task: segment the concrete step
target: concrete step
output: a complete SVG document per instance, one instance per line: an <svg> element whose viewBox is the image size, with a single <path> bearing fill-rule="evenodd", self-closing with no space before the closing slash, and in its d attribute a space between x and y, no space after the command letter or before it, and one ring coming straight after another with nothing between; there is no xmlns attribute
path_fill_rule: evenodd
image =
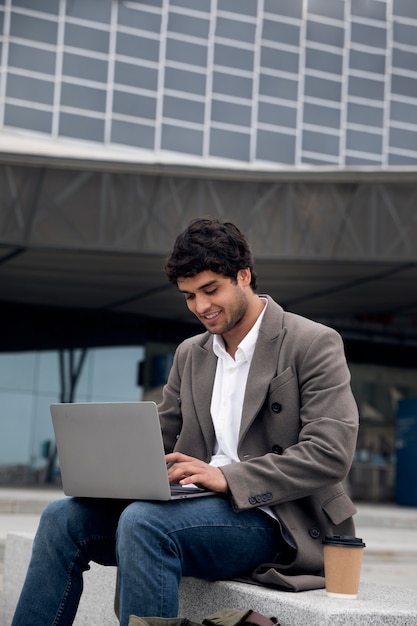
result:
<svg viewBox="0 0 417 626"><path fill-rule="evenodd" d="M357 527L373 527L397 529L413 529L417 531L417 507L407 507L394 504L371 504L358 502L360 503L355 503L359 512L355 517L355 523Z"/></svg>
<svg viewBox="0 0 417 626"><path fill-rule="evenodd" d="M0 487L0 514L40 514L48 503L56 499L64 496L63 491L55 487L34 488L28 487L16 488Z"/></svg>
<svg viewBox="0 0 417 626"><path fill-rule="evenodd" d="M49 502L64 496L61 489L45 487L46 488L35 488L29 487L25 488L15 487L17 488L0 487L0 562L3 562L6 538L8 532L25 532L34 533L38 526L40 514Z"/></svg>
<svg viewBox="0 0 417 626"><path fill-rule="evenodd" d="M200 622L204 616L228 607L244 610L249 607L266 615L276 615L283 624L308 624L312 626L361 626L375 624L389 624L399 626L410 626L417 623L417 593L405 585L397 586L394 579L388 585L371 583L361 579L358 602L328 599L323 588L298 594L230 581L211 582L189 578L181 580L179 614ZM84 589L74 626L99 623L103 626L114 626L118 623L114 614L113 603L116 573L115 568L103 567L93 563L90 571L86 572L84 578ZM4 626L10 624L30 556L32 544L31 539L20 535L9 536L7 555L7 566L4 581Z"/></svg>
<svg viewBox="0 0 417 626"><path fill-rule="evenodd" d="M417 590L417 507L400 507L393 504L373 504L357 502L358 513L355 517L357 535L363 538L366 544L361 578L364 582L393 585ZM1 597L4 554L7 533L14 531L34 534L38 525L40 513L50 501L65 496L59 488L0 488L0 595Z"/></svg>

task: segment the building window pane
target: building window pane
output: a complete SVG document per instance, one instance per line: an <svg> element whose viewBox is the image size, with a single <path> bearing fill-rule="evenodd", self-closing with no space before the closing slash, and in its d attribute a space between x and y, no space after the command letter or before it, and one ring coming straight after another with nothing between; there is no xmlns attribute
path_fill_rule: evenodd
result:
<svg viewBox="0 0 417 626"><path fill-rule="evenodd" d="M259 102L258 107L258 122L290 128L295 128L297 116L297 112L295 108L275 104Z"/></svg>
<svg viewBox="0 0 417 626"><path fill-rule="evenodd" d="M307 26L307 40L329 45L340 48L343 48L344 44L344 29L341 27L332 26L328 24L322 24L314 21L308 21Z"/></svg>
<svg viewBox="0 0 417 626"><path fill-rule="evenodd" d="M209 26L210 24L208 19L202 19L191 16L187 16L183 14L170 13L168 20L168 31L207 39L209 31Z"/></svg>
<svg viewBox="0 0 417 626"><path fill-rule="evenodd" d="M106 90L63 82L61 90L61 104L64 106L69 106L77 108L81 108L93 111L97 111L104 112L106 107Z"/></svg>
<svg viewBox="0 0 417 626"><path fill-rule="evenodd" d="M156 91L158 78L158 70L119 61L115 61L115 67L114 82L124 85Z"/></svg>
<svg viewBox="0 0 417 626"><path fill-rule="evenodd" d="M52 52L14 43L11 42L9 46L9 56L8 61L10 67L14 67L40 72L47 74L54 75L55 73L56 53Z"/></svg>
<svg viewBox="0 0 417 626"><path fill-rule="evenodd" d="M382 148L382 137L379 135L356 130L348 129L346 139L346 149L351 150L369 153L381 154Z"/></svg>
<svg viewBox="0 0 417 626"><path fill-rule="evenodd" d="M101 0L95 0L86 2L82 0L66 2L66 13L68 16L98 22L108 23L110 19L111 7L111 2L104 2Z"/></svg>
<svg viewBox="0 0 417 626"><path fill-rule="evenodd" d="M93 117L87 117L79 115L66 113L61 113L60 117L59 134L65 136L76 138L89 141L103 142L104 138L104 121Z"/></svg>
<svg viewBox="0 0 417 626"><path fill-rule="evenodd" d="M111 134L111 142L143 148L152 150L154 147L154 139L155 131L152 126L147 126L119 120L113 120Z"/></svg>
<svg viewBox="0 0 417 626"><path fill-rule="evenodd" d="M288 134L259 130L257 137L257 159L280 163L293 164L295 160L295 137Z"/></svg>
<svg viewBox="0 0 417 626"><path fill-rule="evenodd" d="M212 120L219 122L239 125L246 126L250 126L251 122L251 107L217 100L212 100Z"/></svg>
<svg viewBox="0 0 417 626"><path fill-rule="evenodd" d="M394 49L392 63L393 67L406 70L413 72L417 72L417 51L407 51L396 49ZM417 39L416 41L416 47L417 45ZM410 77L410 81L412 80Z"/></svg>
<svg viewBox="0 0 417 626"><path fill-rule="evenodd" d="M175 126L168 124L163 124L162 129L162 137L161 148L166 150L201 155L203 142L203 132L201 131Z"/></svg>
<svg viewBox="0 0 417 626"><path fill-rule="evenodd" d="M385 74L385 66L386 60L384 54L373 54L362 52L355 50L350 50L350 67L356 69L373 73Z"/></svg>
<svg viewBox="0 0 417 626"><path fill-rule="evenodd" d="M213 82L212 86L213 92L244 98L252 99L253 82L252 78L233 75L225 72L215 71L213 73Z"/></svg>
<svg viewBox="0 0 417 626"><path fill-rule="evenodd" d="M158 62L159 56L159 41L139 36L132 35L124 33L118 33L116 45L116 52L137 59L142 59L150 61Z"/></svg>
<svg viewBox="0 0 417 626"><path fill-rule="evenodd" d="M373 0L368 0L365 2L362 0L351 0L351 9L352 15L361 17L366 18L385 21L386 19L386 4L387 3Z"/></svg>
<svg viewBox="0 0 417 626"><path fill-rule="evenodd" d="M172 39L168 38L166 46L166 58L169 60L195 65L201 66L205 68L207 63L207 46Z"/></svg>
<svg viewBox="0 0 417 626"><path fill-rule="evenodd" d="M179 91L183 91L200 95L204 95L206 87L206 78L205 74L200 74L195 72L176 69L176 68L165 68L165 88L174 89Z"/></svg>
<svg viewBox="0 0 417 626"><path fill-rule="evenodd" d="M64 52L63 59L63 66L62 71L63 75L84 79L94 80L99 82L106 83L108 72L108 65L107 61L100 60L92 58L86 55L73 54L68 52Z"/></svg>
<svg viewBox="0 0 417 626"><path fill-rule="evenodd" d="M312 14L321 15L333 19L344 20L344 16L345 4L344 0L332 0L331 2L320 0L308 0L308 12Z"/></svg>
<svg viewBox="0 0 417 626"><path fill-rule="evenodd" d="M211 9L211 0L199 0L197 5L196 0L170 0L170 5L175 6L197 10L204 12L209 13Z"/></svg>
<svg viewBox="0 0 417 626"><path fill-rule="evenodd" d="M4 122L5 126L12 126L24 129L47 133L51 133L52 125L52 113L46 111L38 110L32 107L26 107L14 105L6 103Z"/></svg>
<svg viewBox="0 0 417 626"><path fill-rule="evenodd" d="M301 19L302 16L303 0L265 0L264 9L265 12L274 13L280 15Z"/></svg>
<svg viewBox="0 0 417 626"><path fill-rule="evenodd" d="M65 28L65 34L64 39L65 45L84 49L107 54L109 46L109 33L105 31L78 25L66 23Z"/></svg>
<svg viewBox="0 0 417 626"><path fill-rule="evenodd" d="M304 103L304 123L317 125L326 127L339 128L340 124L340 110L337 108L332 108L308 103Z"/></svg>
<svg viewBox="0 0 417 626"><path fill-rule="evenodd" d="M292 24L287 24L265 19L263 23L262 38L277 43L281 43L295 46L299 46L300 31L300 27Z"/></svg>
<svg viewBox="0 0 417 626"><path fill-rule="evenodd" d="M394 21L393 28L393 37L395 42L415 46L417 39L417 25L407 24L400 24Z"/></svg>
<svg viewBox="0 0 417 626"><path fill-rule="evenodd" d="M115 113L146 118L154 119L156 114L156 98L146 96L139 94L133 94L115 90L113 97L113 110Z"/></svg>
<svg viewBox="0 0 417 626"><path fill-rule="evenodd" d="M336 156L339 154L339 136L329 135L324 133L312 131L304 131L303 134L302 148L306 151L333 155Z"/></svg>
<svg viewBox="0 0 417 626"><path fill-rule="evenodd" d="M235 159L241 161L249 161L249 152L250 140L249 135L232 131L229 131L217 129L211 129L210 146L210 155L225 158Z"/></svg>
<svg viewBox="0 0 417 626"><path fill-rule="evenodd" d="M161 26L161 14L152 13L145 11L139 10L139 4L137 8L127 8L122 2L118 2L118 23L121 25L127 26L131 28L136 28L147 31L153 32L159 34Z"/></svg>
<svg viewBox="0 0 417 626"><path fill-rule="evenodd" d="M173 118L194 123L204 124L204 115L205 107L204 103L188 100L184 98L174 97L165 95L164 100L163 115L166 117Z"/></svg>
<svg viewBox="0 0 417 626"><path fill-rule="evenodd" d="M390 133L390 138L389 142L391 147L395 147L401 149L413 151L417 153L417 131L395 128L391 128Z"/></svg>
<svg viewBox="0 0 417 626"><path fill-rule="evenodd" d="M332 53L328 51L317 50L307 46L305 56L305 63L307 68L339 75L342 73L343 62L343 58L341 54Z"/></svg>
<svg viewBox="0 0 417 626"><path fill-rule="evenodd" d="M372 107L349 102L347 112L347 116L348 122L352 123L378 127L382 127L383 121L383 112L382 108Z"/></svg>
<svg viewBox="0 0 417 626"><path fill-rule="evenodd" d="M391 119L394 120L407 123L417 124L417 120L416 105L409 103L404 103L393 101L391 101L390 107L390 111Z"/></svg>
<svg viewBox="0 0 417 626"><path fill-rule="evenodd" d="M239 0L239 11L241 14L248 15L256 16L258 8L258 0ZM228 11L232 13L236 12L236 0L218 0L217 7L219 11Z"/></svg>
<svg viewBox="0 0 417 626"><path fill-rule="evenodd" d="M285 71L291 73L298 73L299 63L299 55L298 53L270 48L263 46L261 50L261 66L264 67L281 71Z"/></svg>
<svg viewBox="0 0 417 626"><path fill-rule="evenodd" d="M253 52L251 51L220 44L216 44L214 54L214 64L238 69L252 71L253 67Z"/></svg>
<svg viewBox="0 0 417 626"><path fill-rule="evenodd" d="M11 98L23 99L44 104L52 105L54 96L54 84L55 83L34 78L23 76L14 75L9 72L7 80L7 92L6 97Z"/></svg>
<svg viewBox="0 0 417 626"><path fill-rule="evenodd" d="M271 76L264 74L260 74L259 91L261 95L296 101L298 97L298 84L297 80L293 80Z"/></svg>
<svg viewBox="0 0 417 626"><path fill-rule="evenodd" d="M340 102L341 98L341 83L338 81L334 81L311 76L307 76L305 80L305 94L309 96L337 102Z"/></svg>
<svg viewBox="0 0 417 626"><path fill-rule="evenodd" d="M10 32L11 36L27 39L54 45L57 43L57 33L58 27L56 22L26 15L20 14L12 13L11 17Z"/></svg>
<svg viewBox="0 0 417 626"><path fill-rule="evenodd" d="M385 49L387 36L386 29L366 24L362 24L352 23L351 28L351 38L352 42L361 44L363 45L372 46Z"/></svg>
<svg viewBox="0 0 417 626"><path fill-rule="evenodd" d="M253 44L255 39L256 26L254 23L242 22L230 19L218 17L216 24L216 36L228 39L236 40Z"/></svg>
<svg viewBox="0 0 417 626"><path fill-rule="evenodd" d="M369 78L349 77L349 95L381 101L381 103L384 99L384 82L370 79Z"/></svg>
<svg viewBox="0 0 417 626"><path fill-rule="evenodd" d="M394 15L407 18L417 19L417 3L413 0L393 0L393 7Z"/></svg>
<svg viewBox="0 0 417 626"><path fill-rule="evenodd" d="M417 81L406 77L397 75L393 75L392 78L391 89L392 87L392 93L409 97L417 98Z"/></svg>

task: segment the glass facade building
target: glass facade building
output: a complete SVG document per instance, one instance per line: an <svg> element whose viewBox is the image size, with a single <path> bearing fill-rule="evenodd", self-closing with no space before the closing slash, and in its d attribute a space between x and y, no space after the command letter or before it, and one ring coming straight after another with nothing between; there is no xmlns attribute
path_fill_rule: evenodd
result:
<svg viewBox="0 0 417 626"><path fill-rule="evenodd" d="M0 4L1 62L0 85L0 131L13 134L27 133L50 142L92 142L128 156L133 149L140 160L208 165L219 160L245 168L344 168L368 166L374 168L417 166L417 5L415 0L203 0L35 0L2 0Z"/></svg>
<svg viewBox="0 0 417 626"><path fill-rule="evenodd" d="M62 400L63 383L61 379L60 356L57 351L38 351L30 352L0 353L0 395L1 417L0 458L0 483L33 481L42 482L45 476L37 474L46 470L48 458L53 451L54 438L49 406ZM142 399L142 389L138 384L138 365L144 358L144 348L136 347L97 348L88 350L74 393L74 401L81 402L136 401Z"/></svg>

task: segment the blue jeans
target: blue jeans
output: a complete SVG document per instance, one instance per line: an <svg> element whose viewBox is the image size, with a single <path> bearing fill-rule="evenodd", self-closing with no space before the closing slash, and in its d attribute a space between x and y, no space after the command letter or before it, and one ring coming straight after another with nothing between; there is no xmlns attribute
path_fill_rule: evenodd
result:
<svg viewBox="0 0 417 626"><path fill-rule="evenodd" d="M285 545L276 522L260 511L253 509L238 513L234 512L227 498L221 496L163 502L137 501L133 502L68 498L51 503L43 512L34 542L32 556L24 585L11 626L66 626L73 623L82 591L82 575L91 560L104 565L119 565L120 625L127 626L130 614L142 616L176 617L178 609L178 588L182 576L192 576L209 580L223 579L248 574L261 562L273 562Z"/></svg>

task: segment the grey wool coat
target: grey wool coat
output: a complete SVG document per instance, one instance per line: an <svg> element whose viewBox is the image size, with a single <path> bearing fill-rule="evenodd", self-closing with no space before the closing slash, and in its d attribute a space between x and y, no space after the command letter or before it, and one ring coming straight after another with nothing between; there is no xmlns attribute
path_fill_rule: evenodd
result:
<svg viewBox="0 0 417 626"><path fill-rule="evenodd" d="M300 316L286 312L267 295L268 301L251 364L245 394L238 445L238 454L241 462L222 467L228 483L230 503L236 512L255 507L270 506L296 547L285 563L260 564L252 575L254 581L295 591L324 587L322 538L329 534L354 534L353 514L357 511L341 485L350 468L356 444L358 425L358 411L350 386L350 378L341 338L335 330ZM213 336L206 332L183 341L177 349L159 409L163 437L166 453L176 450L209 462L212 454L215 438L210 406L217 361L212 348Z"/></svg>

